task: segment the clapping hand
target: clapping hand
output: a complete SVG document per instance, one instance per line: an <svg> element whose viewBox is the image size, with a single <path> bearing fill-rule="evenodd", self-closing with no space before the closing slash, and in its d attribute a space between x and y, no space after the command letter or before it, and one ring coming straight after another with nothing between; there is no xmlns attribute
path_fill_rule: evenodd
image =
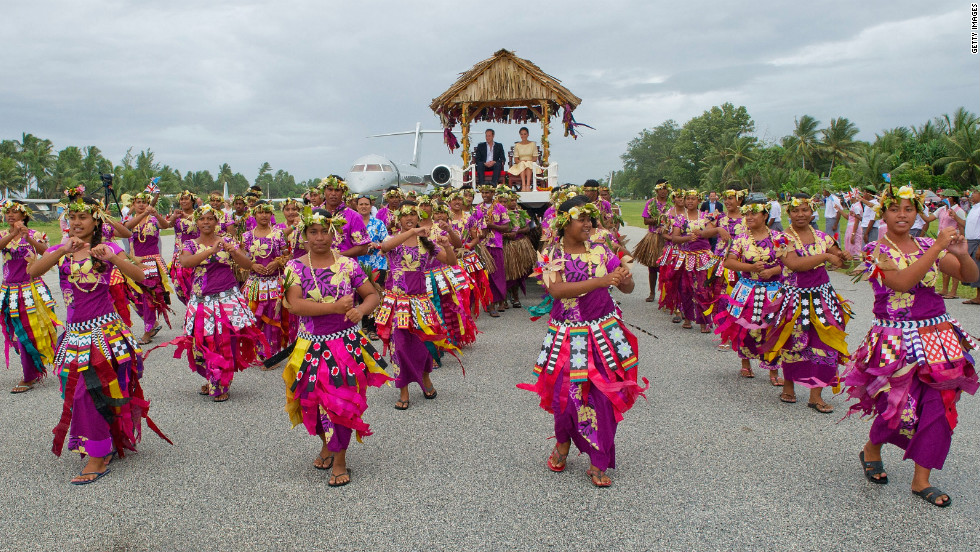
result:
<svg viewBox="0 0 980 552"><path fill-rule="evenodd" d="M112 258L115 254L109 246L105 244L100 244L95 247L91 250L91 255L102 261L107 261Z"/></svg>

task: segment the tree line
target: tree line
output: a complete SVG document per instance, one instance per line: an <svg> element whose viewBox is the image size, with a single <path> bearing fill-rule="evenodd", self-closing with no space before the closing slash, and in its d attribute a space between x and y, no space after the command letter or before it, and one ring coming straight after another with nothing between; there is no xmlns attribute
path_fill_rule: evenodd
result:
<svg viewBox="0 0 980 552"><path fill-rule="evenodd" d="M92 195L101 195L100 173L114 174L114 188L117 194L141 192L152 178L159 177L159 186L163 194L175 194L185 189L201 194L223 189L226 183L230 194L242 194L250 185L259 185L268 197L299 197L313 181L298 182L288 171L281 169L274 171L268 162L261 164L254 182L234 170L226 163L220 165L214 175L208 170L182 172L156 160L154 152L148 149L134 153L131 147L117 165L107 159L97 146L70 146L56 152L52 141L24 132L20 139L0 139L0 189L6 198L10 192L32 198L59 198L64 189L83 184Z"/></svg>
<svg viewBox="0 0 980 552"><path fill-rule="evenodd" d="M727 103L711 108L680 126L673 120L668 120L651 129L645 129L629 142L622 158L624 170L614 175L613 192L620 197L649 198L657 178L666 178L675 189L723 190L735 186L752 191L791 193L800 191L813 194L824 188L837 192L867 185L879 187L884 181L881 174L891 174L894 183L913 183L917 189L953 188L961 190L980 185L980 118L962 107L950 114L938 116L918 126L900 126L878 133L872 142L855 139L860 129L846 117L831 118L826 126L808 114L796 119L793 133L777 141L766 141L754 135L756 125L745 107Z"/></svg>

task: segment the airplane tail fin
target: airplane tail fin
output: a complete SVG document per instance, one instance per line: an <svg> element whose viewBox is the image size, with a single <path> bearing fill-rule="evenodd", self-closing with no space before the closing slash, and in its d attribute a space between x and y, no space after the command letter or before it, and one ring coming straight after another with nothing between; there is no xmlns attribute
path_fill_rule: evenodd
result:
<svg viewBox="0 0 980 552"><path fill-rule="evenodd" d="M421 155L421 138L423 134L443 134L443 130L421 130L421 122L417 122L416 127L414 131L405 131L372 135L368 137L380 137L406 135L414 135L414 142L412 160L409 165L418 168Z"/></svg>

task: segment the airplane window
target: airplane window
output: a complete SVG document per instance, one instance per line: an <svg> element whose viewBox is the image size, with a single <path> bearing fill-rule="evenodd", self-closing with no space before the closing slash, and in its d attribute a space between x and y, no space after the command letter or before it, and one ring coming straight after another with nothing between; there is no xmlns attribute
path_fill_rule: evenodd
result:
<svg viewBox="0 0 980 552"><path fill-rule="evenodd" d="M356 165L351 168L350 172L364 172L365 168L365 165Z"/></svg>
<svg viewBox="0 0 980 552"><path fill-rule="evenodd" d="M386 165L382 165L382 171L385 172L394 172L394 168L390 165L384 164Z"/></svg>
<svg viewBox="0 0 980 552"><path fill-rule="evenodd" d="M377 164L368 164L365 169L366 171L371 172L381 172L382 170L381 165Z"/></svg>

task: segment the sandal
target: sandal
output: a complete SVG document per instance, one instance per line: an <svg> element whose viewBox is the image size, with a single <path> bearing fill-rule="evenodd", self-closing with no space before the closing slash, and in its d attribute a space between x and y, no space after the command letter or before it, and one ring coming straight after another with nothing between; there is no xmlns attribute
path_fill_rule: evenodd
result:
<svg viewBox="0 0 980 552"><path fill-rule="evenodd" d="M216 403L221 403L227 401L230 397L229 393L226 392L221 395L218 396L213 398L212 401Z"/></svg>
<svg viewBox="0 0 980 552"><path fill-rule="evenodd" d="M775 375L770 375L769 378L771 385L775 387L782 387L785 383L783 379Z"/></svg>
<svg viewBox="0 0 980 552"><path fill-rule="evenodd" d="M834 407L826 403L808 403L808 407L817 411L821 413L828 414L834 412Z"/></svg>
<svg viewBox="0 0 980 552"><path fill-rule="evenodd" d="M496 309L488 311L489 316L496 318L500 316L500 315Z"/></svg>
<svg viewBox="0 0 980 552"><path fill-rule="evenodd" d="M400 410L406 410L409 408L410 402L411 401L405 400L406 401L398 400L395 404L395 409Z"/></svg>
<svg viewBox="0 0 980 552"><path fill-rule="evenodd" d="M751 368L742 368L740 371L740 376L744 378L753 378L755 377L753 372Z"/></svg>
<svg viewBox="0 0 980 552"><path fill-rule="evenodd" d="M691 329L693 328L693 324L689 322L685 322L681 327L683 328L681 329Z"/></svg>
<svg viewBox="0 0 980 552"><path fill-rule="evenodd" d="M864 451L862 450L859 455L866 479L871 483L884 485L888 483L888 478L881 460L875 461L865 461Z"/></svg>
<svg viewBox="0 0 980 552"><path fill-rule="evenodd" d="M654 295L649 295L644 301L650 303L655 301L655 299Z"/></svg>
<svg viewBox="0 0 980 552"><path fill-rule="evenodd" d="M787 403L796 403L797 399L795 395L783 392L779 396L780 401ZM811 403L810 405L812 408L815 403Z"/></svg>
<svg viewBox="0 0 980 552"><path fill-rule="evenodd" d="M950 496L936 487L931 486L919 491L911 491L916 495L933 505L937 507L944 508L950 505L952 500ZM937 502L935 500L943 496L946 497L945 501Z"/></svg>
<svg viewBox="0 0 980 552"><path fill-rule="evenodd" d="M510 304L511 304L512 307L517 308L522 308L522 303L518 300L511 300Z"/></svg>
<svg viewBox="0 0 980 552"><path fill-rule="evenodd" d="M369 333L368 331L368 336L369 340L374 341L378 341L380 338L376 332L372 331L370 331Z"/></svg>
<svg viewBox="0 0 980 552"><path fill-rule="evenodd" d="M17 394L24 393L33 389L35 384L33 380L32 382L27 382L19 383L12 388L10 392L12 394Z"/></svg>
<svg viewBox="0 0 980 552"><path fill-rule="evenodd" d="M610 487L612 482L610 478L606 475L604 471L594 470L590 467L585 473L595 487L602 488Z"/></svg>
<svg viewBox="0 0 980 552"><path fill-rule="evenodd" d="M677 323L681 323L682 319L680 316L676 316L672 318L671 322L677 324Z"/></svg>
<svg viewBox="0 0 980 552"><path fill-rule="evenodd" d="M318 454L317 458L320 462L320 466L316 466L316 459L313 464L314 468L320 470L324 470L331 469L333 465L334 459L333 453L331 454L326 458L325 458ZM329 460L329 466L327 463Z"/></svg>
<svg viewBox="0 0 980 552"><path fill-rule="evenodd" d="M107 467L103 472L80 472L79 477L83 477L91 475L95 475L94 479L89 479L77 481L73 480L69 482L73 485L85 485L93 483L97 481L112 471Z"/></svg>
<svg viewBox="0 0 980 552"><path fill-rule="evenodd" d="M340 487L349 484L351 480L351 470L347 469L344 473L340 474L332 474L328 482L328 486L333 487ZM339 478L347 477L345 481L339 481L338 482Z"/></svg>
<svg viewBox="0 0 980 552"><path fill-rule="evenodd" d="M210 387L208 384L204 384L200 389L198 392L199 395L206 396L210 394Z"/></svg>
<svg viewBox="0 0 980 552"><path fill-rule="evenodd" d="M151 339L156 337L156 336L162 329L162 325L158 325L151 330L151 336L150 334Z"/></svg>
<svg viewBox="0 0 980 552"><path fill-rule="evenodd" d="M423 390L423 395L426 400L436 399L437 395L437 391L434 387L431 391Z"/></svg>
<svg viewBox="0 0 980 552"><path fill-rule="evenodd" d="M566 467L568 453L564 454L560 454L558 451L558 446L557 443L547 460L547 467L554 472L563 472ZM551 461L553 458L557 458L556 462Z"/></svg>

